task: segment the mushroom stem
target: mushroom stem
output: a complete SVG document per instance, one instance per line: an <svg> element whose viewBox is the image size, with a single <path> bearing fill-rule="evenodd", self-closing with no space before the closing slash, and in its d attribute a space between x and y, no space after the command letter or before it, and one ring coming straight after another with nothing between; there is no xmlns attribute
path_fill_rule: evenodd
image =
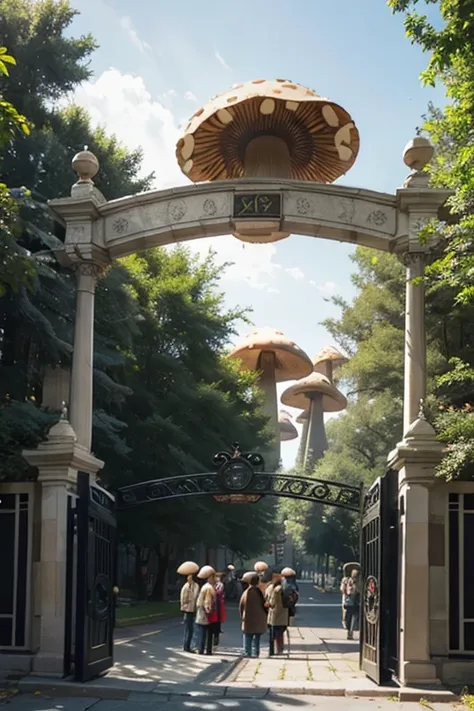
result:
<svg viewBox="0 0 474 711"><path fill-rule="evenodd" d="M245 176L250 177L287 178L291 178L291 162L289 149L285 141L275 136L269 135L264 135L256 138L250 141L246 148L244 162Z"/></svg>
<svg viewBox="0 0 474 711"><path fill-rule="evenodd" d="M315 392L307 395L310 399L310 410L308 430L304 464L304 470L310 473L316 463L323 455L327 447L327 442L324 421L323 394Z"/></svg>
<svg viewBox="0 0 474 711"><path fill-rule="evenodd" d="M267 457L266 470L270 471L274 470L278 467L280 459L280 443L278 423L278 404L276 387L275 368L275 354L270 351L262 351L259 357L258 366L258 370L260 371L259 386L264 393L264 411L270 422L271 429L274 436L274 442L270 445Z"/></svg>
<svg viewBox="0 0 474 711"><path fill-rule="evenodd" d="M309 425L309 419L304 421L301 435L300 446L298 451L297 462L297 468L303 468L304 464L306 449L308 433Z"/></svg>

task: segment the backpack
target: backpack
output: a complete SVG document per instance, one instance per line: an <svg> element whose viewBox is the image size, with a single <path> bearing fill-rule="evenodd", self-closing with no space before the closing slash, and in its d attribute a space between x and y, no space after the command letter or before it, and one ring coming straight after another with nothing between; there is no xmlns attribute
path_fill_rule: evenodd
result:
<svg viewBox="0 0 474 711"><path fill-rule="evenodd" d="M282 604L285 609L293 609L296 605L299 599L298 592L296 588L293 583L286 582L282 588Z"/></svg>

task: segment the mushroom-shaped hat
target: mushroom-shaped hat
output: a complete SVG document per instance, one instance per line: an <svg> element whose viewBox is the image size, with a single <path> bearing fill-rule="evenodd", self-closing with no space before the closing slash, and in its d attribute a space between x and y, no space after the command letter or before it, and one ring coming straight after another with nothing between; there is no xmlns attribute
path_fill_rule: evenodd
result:
<svg viewBox="0 0 474 711"><path fill-rule="evenodd" d="M316 371L325 373L324 366L325 363L330 362L333 369L335 369L347 362L348 362L348 358L341 353L333 346L328 346L321 349L317 354L313 360L314 370Z"/></svg>
<svg viewBox="0 0 474 711"><path fill-rule="evenodd" d="M229 564L227 567L227 568L229 571L233 571L235 570L235 566L233 564Z"/></svg>
<svg viewBox="0 0 474 711"><path fill-rule="evenodd" d="M281 411L279 415L279 421L278 421L280 436L280 441L287 441L295 439L298 437L298 432L291 420L291 416L285 411Z"/></svg>
<svg viewBox="0 0 474 711"><path fill-rule="evenodd" d="M308 398L315 393L321 393L323 397L322 405L325 412L336 412L345 409L347 405L347 401L344 395L331 383L327 377L318 372L314 372L305 378L303 378L296 383L285 390L281 397L282 403L287 406L302 409L308 407Z"/></svg>
<svg viewBox="0 0 474 711"><path fill-rule="evenodd" d="M229 355L230 358L241 359L244 370L258 370L260 355L264 352L273 352L275 356L275 382L281 382L301 378L311 373L313 366L309 356L292 341L281 332L271 328L265 327L256 330L248 334L244 341L235 347Z"/></svg>
<svg viewBox="0 0 474 711"><path fill-rule="evenodd" d="M215 575L215 569L211 566L207 565L202 567L198 574L198 578L203 579L207 579L212 576Z"/></svg>
<svg viewBox="0 0 474 711"><path fill-rule="evenodd" d="M249 571L247 572L246 572L242 575L241 580L245 583L249 583L256 574L256 572L254 571Z"/></svg>
<svg viewBox="0 0 474 711"><path fill-rule="evenodd" d="M264 572L268 569L268 565L266 562L262 561L257 561L254 565L254 570L258 573Z"/></svg>
<svg viewBox="0 0 474 711"><path fill-rule="evenodd" d="M185 575L183 576L193 575L197 573L199 569L199 565L192 561L185 561L178 567L177 572L178 575Z"/></svg>
<svg viewBox="0 0 474 711"><path fill-rule="evenodd" d="M194 182L233 179L248 175L258 176L258 171L249 170L248 159L252 143L263 137L277 139L286 144L287 162L286 176L281 174L267 177L285 177L311 182L331 183L349 170L355 162L359 148L359 133L350 115L340 106L310 89L284 79L269 80L260 79L237 85L228 91L215 97L193 115L177 145L177 160L183 172Z"/></svg>
<svg viewBox="0 0 474 711"><path fill-rule="evenodd" d="M281 572L281 575L284 577L292 577L296 576L296 572L290 567L284 567Z"/></svg>
<svg viewBox="0 0 474 711"><path fill-rule="evenodd" d="M303 424L309 420L310 412L309 408L308 408L304 410L297 416L296 421L296 422L300 424Z"/></svg>

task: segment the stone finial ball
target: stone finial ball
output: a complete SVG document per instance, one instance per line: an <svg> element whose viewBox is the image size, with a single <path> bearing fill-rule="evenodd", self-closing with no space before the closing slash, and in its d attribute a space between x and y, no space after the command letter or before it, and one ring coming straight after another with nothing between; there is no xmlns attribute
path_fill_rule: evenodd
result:
<svg viewBox="0 0 474 711"><path fill-rule="evenodd" d="M99 169L99 162L95 155L89 151L81 151L76 154L72 160L72 167L78 176L80 181L89 182L95 177Z"/></svg>
<svg viewBox="0 0 474 711"><path fill-rule="evenodd" d="M423 170L424 167L429 163L433 156L434 152L434 148L428 139L424 137L418 136L407 143L403 153L403 159L405 164L411 169L417 171Z"/></svg>

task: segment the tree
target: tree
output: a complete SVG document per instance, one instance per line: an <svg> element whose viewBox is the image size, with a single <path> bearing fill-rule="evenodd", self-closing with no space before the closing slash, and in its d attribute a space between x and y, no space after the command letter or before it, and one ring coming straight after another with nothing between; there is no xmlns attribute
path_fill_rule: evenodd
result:
<svg viewBox="0 0 474 711"><path fill-rule="evenodd" d="M440 475L449 478L470 475L474 464L474 449L472 445L472 409L474 401L474 357L472 321L474 300L474 253L472 237L474 229L473 207L474 203L473 143L474 89L474 18L472 2L459 2L455 0L439 0L433 3L441 16L442 24L432 22L424 15L417 12L418 1L414 0L391 0L389 4L394 12L404 12L407 36L429 54L428 67L421 77L424 83L434 84L439 81L443 84L450 102L443 110L430 106L423 128L435 145L436 155L430 169L430 174L433 185L450 188L455 192L450 204L453 215L448 221L431 228L440 240L441 248L428 273L429 282L432 292L443 295L445 313L451 311L458 320L459 329L444 340L449 343L448 368L437 380L437 391L441 401L439 405L440 411L434 420L441 437L449 446L449 450L439 470Z"/></svg>

